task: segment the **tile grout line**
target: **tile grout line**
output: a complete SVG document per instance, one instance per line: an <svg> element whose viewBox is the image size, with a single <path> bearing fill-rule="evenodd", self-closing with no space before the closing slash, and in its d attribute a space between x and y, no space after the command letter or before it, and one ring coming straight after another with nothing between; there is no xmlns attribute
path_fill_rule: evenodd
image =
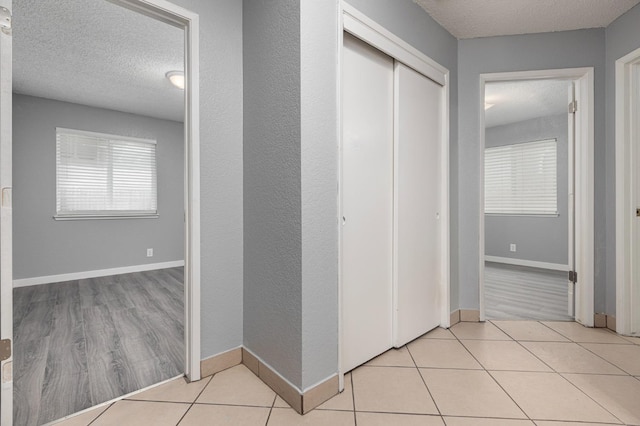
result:
<svg viewBox="0 0 640 426"><path fill-rule="evenodd" d="M480 366L485 373L487 373L500 389L502 390L521 412L525 415L528 420L533 421L529 415L525 411L506 390L475 356L471 352L453 332L452 333L458 342L469 354ZM502 330L489 321L487 322L502 332ZM505 333L505 335L515 341L512 337Z"/></svg>
<svg viewBox="0 0 640 426"><path fill-rule="evenodd" d="M274 398L269 411L265 424L265 426L267 426L269 422L271 414L272 414L275 404L276 401L278 397L278 396L277 392L274 396Z"/></svg>
<svg viewBox="0 0 640 426"><path fill-rule="evenodd" d="M113 403L109 404L109 406L105 409L92 420L89 422L87 426L88 426L92 424L112 407L115 403L114 401Z"/></svg>
<svg viewBox="0 0 640 426"><path fill-rule="evenodd" d="M354 425L357 426L357 417L356 413L357 413L356 409L355 398L355 392L354 381L353 376L354 378L353 369L350 374L351 388L352 397L353 411L354 421Z"/></svg>
<svg viewBox="0 0 640 426"><path fill-rule="evenodd" d="M523 345L519 341L514 339L518 344L526 350L532 355L538 359L546 365L552 370L551 374L556 374L585 396L592 401L598 406L611 415L622 424L625 424L619 418L579 388L565 377L559 372L545 362ZM566 338L572 343L577 344L577 343L567 336L555 330L546 324L541 321L535 321ZM566 374L573 374L571 373L563 373ZM549 375L549 372L545 373Z"/></svg>
<svg viewBox="0 0 640 426"><path fill-rule="evenodd" d="M602 356L594 352L588 348L582 345L587 344L599 344L601 343L585 342L575 342L578 346L584 349L590 353L601 359L616 368L620 370L626 374L630 376L634 376L632 374L625 370L620 366L619 366L608 360ZM572 374L570 373L565 373L568 374ZM623 345L621 346L625 346L627 345ZM608 345L610 344L605 344Z"/></svg>
<svg viewBox="0 0 640 426"><path fill-rule="evenodd" d="M434 397L427 384L425 379L422 375L418 366L410 350L408 345L405 345L406 349L410 356L417 372L426 388L429 395L437 411L439 416L442 417L442 413L436 402Z"/></svg>
<svg viewBox="0 0 640 426"><path fill-rule="evenodd" d="M215 375L214 373L208 380L208 381L203 388L198 394L182 416L179 420L176 425L177 426L180 424L196 403L198 399L209 385Z"/></svg>

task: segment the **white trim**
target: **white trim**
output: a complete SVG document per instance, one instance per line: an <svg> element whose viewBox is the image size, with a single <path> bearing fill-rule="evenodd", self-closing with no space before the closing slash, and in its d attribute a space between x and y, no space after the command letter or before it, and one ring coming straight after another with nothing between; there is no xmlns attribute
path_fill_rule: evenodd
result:
<svg viewBox="0 0 640 426"><path fill-rule="evenodd" d="M545 262L527 260L523 259L510 258L494 256L485 255L484 258L485 262L490 262L529 267L543 269L559 271L569 271L569 267L568 265Z"/></svg>
<svg viewBox="0 0 640 426"><path fill-rule="evenodd" d="M576 123L575 200L575 221L576 237L575 262L579 280L575 290L575 320L591 328L594 324L594 223L594 123L594 69L590 67L578 68L480 74L479 96L477 103L479 114L479 127L478 131L480 147L478 191L480 195L479 200L479 257L478 261L479 275L479 298L480 320L485 321L484 278L485 246L484 205L484 178L485 118L484 101L485 83L490 82L541 79L559 79L576 80L576 98L578 102L578 110L575 116Z"/></svg>
<svg viewBox="0 0 640 426"><path fill-rule="evenodd" d="M136 265L98 270L94 270L37 277L18 279L13 280L13 288L62 282L108 276L147 271L157 270L184 266L184 260L178 260L159 263Z"/></svg>
<svg viewBox="0 0 640 426"><path fill-rule="evenodd" d="M409 44L386 29L349 4L343 2L342 6L343 12L343 30L346 31L395 59L414 69L420 73L435 81L442 86L446 86L448 82L448 70Z"/></svg>
<svg viewBox="0 0 640 426"><path fill-rule="evenodd" d="M639 248L633 246L633 221L637 219L632 215L635 209L634 200L634 193L638 190L634 186L634 170L638 165L634 164L634 160L638 157L634 149L633 139L639 137L633 133L639 131L638 126L634 127L631 113L632 105L631 89L632 67L640 63L640 48L617 60L615 64L615 95L616 102L615 106L616 180L616 310L616 332L627 335L638 334L640 330L633 330L633 315L632 311L633 291L637 291L638 283L633 282L634 272L633 252Z"/></svg>
<svg viewBox="0 0 640 426"><path fill-rule="evenodd" d="M201 285L200 266L201 262L200 241L200 120L199 69L200 63L199 18L197 14L165 0L108 0L114 3L159 20L184 29L185 33L185 149L185 300L185 374L190 381L200 380L201 376L200 366L201 356L201 310L200 303Z"/></svg>
<svg viewBox="0 0 640 426"><path fill-rule="evenodd" d="M0 424L13 425L13 306L12 271L13 266L12 205L12 62L12 36L0 31L0 191L1 195L0 220L0 339L11 339L12 343L11 356L0 363ZM0 0L0 5L12 11L12 0Z"/></svg>
<svg viewBox="0 0 640 426"><path fill-rule="evenodd" d="M343 174L342 107L342 74L343 36L345 31L382 51L396 60L403 63L441 85L443 89L442 104L442 136L440 149L442 165L441 174L441 250L442 254L440 283L441 322L440 326L447 328L450 326L450 218L449 169L450 105L449 70L436 62L359 11L342 0L339 1L337 77L338 103L338 149L339 165L338 188L338 231L339 235L338 256L338 279L339 291L338 295L339 315L338 352L338 372L340 390L344 389L344 374L342 360L343 337L342 332L343 313L342 280L343 265L342 260L342 185Z"/></svg>

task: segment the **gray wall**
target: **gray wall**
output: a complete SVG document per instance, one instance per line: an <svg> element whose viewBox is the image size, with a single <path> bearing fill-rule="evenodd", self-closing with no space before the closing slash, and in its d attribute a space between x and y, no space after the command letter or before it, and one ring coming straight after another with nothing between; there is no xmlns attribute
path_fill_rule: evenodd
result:
<svg viewBox="0 0 640 426"><path fill-rule="evenodd" d="M568 261L568 177L567 169L568 159L568 123L566 114L532 119L516 123L488 128L485 132L485 144L486 148L549 139L557 139L557 160L558 216L519 216L485 215L485 255L567 265ZM510 252L509 247L512 242L517 245L517 252Z"/></svg>
<svg viewBox="0 0 640 426"><path fill-rule="evenodd" d="M459 264L463 259L459 259L459 235L463 235L458 221L460 204L458 195L459 179L468 173L459 167L458 158L460 149L458 128L459 118L459 76L462 70L459 66L458 41L434 20L419 6L411 0L347 0L350 4L434 60L447 68L450 72L449 86L450 90L450 210L451 244L450 248L451 258L451 311L459 308ZM473 104L472 100L468 99L465 92L461 92L460 101L464 104Z"/></svg>
<svg viewBox="0 0 640 426"><path fill-rule="evenodd" d="M459 89L458 208L460 309L478 309L479 219L480 211L478 186L481 154L479 145L480 83L479 74L484 73L582 67L595 67L595 247L595 304L597 312L604 309L606 268L605 263L606 254L605 213L606 196L605 179L604 118L604 82L605 44L604 29L586 30L461 40L458 45Z"/></svg>
<svg viewBox="0 0 640 426"><path fill-rule="evenodd" d="M336 180L338 175L337 128L337 72L326 72L324 66L336 62L338 1L301 1L301 8L301 169L302 257L302 390L337 372L338 360L338 257L338 245Z"/></svg>
<svg viewBox="0 0 640 426"><path fill-rule="evenodd" d="M14 279L27 278L180 260L184 260L183 183L183 127L181 123L22 95L14 95L13 122L14 228ZM86 220L58 221L53 219L56 211L56 127L61 127L157 140L158 198L159 219ZM154 248L154 257L146 257L146 248Z"/></svg>
<svg viewBox="0 0 640 426"><path fill-rule="evenodd" d="M200 96L201 234L201 355L205 358L239 346L242 342L243 316L243 266L242 262L243 240L243 173L242 150L243 140L242 2L238 0L172 0L172 2L198 14L200 25Z"/></svg>
<svg viewBox="0 0 640 426"><path fill-rule="evenodd" d="M244 345L298 387L302 386L301 227L301 212L300 83L300 4L285 0L245 0L243 4L244 96Z"/></svg>
<svg viewBox="0 0 640 426"><path fill-rule="evenodd" d="M615 239L615 115L615 61L620 58L640 47L640 5L637 5L610 25L605 31L606 41L606 131L606 188L606 273L606 306L596 305L596 312L604 312L610 315L615 315L616 308Z"/></svg>

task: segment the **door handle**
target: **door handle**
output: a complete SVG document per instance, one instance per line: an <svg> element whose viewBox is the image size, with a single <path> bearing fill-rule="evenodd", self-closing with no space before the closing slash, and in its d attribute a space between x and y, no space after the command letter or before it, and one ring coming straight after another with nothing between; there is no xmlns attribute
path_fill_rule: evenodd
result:
<svg viewBox="0 0 640 426"><path fill-rule="evenodd" d="M640 217L640 208L637 208L636 211L636 216L639 217Z"/></svg>

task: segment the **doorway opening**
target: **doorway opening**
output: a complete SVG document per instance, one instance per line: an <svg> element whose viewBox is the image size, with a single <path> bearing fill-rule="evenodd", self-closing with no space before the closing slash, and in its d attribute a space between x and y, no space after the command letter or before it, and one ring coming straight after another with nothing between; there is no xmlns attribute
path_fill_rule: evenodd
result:
<svg viewBox="0 0 640 426"><path fill-rule="evenodd" d="M485 74L481 76L481 151L480 284L480 319L522 319L566 321L577 321L589 326L593 325L593 215L593 176L592 71L587 69Z"/></svg>
<svg viewBox="0 0 640 426"><path fill-rule="evenodd" d="M13 270L7 281L3 264L3 291L13 286L14 300L2 300L2 325L13 323L13 382L2 383L2 423L43 424L183 374L190 380L200 379L199 320L199 207L198 16L163 0L96 0L59 4L16 4L13 19L14 42L13 103L13 198ZM184 79L174 87L168 79L178 70ZM3 44L2 68L12 61ZM3 246L9 235L2 233Z"/></svg>

